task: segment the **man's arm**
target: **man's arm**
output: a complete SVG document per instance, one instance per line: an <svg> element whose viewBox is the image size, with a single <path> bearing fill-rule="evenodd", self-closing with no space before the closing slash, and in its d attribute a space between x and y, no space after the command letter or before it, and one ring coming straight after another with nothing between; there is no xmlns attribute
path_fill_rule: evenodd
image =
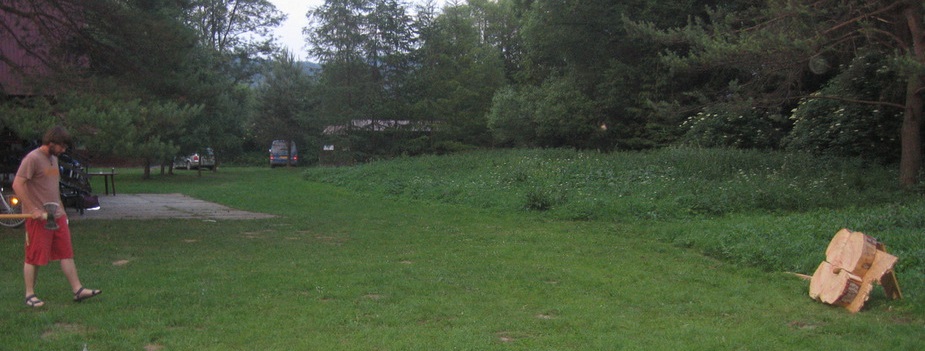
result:
<svg viewBox="0 0 925 351"><path fill-rule="evenodd" d="M13 182L13 190L19 198L22 204L23 213L31 213L33 219L42 218L44 212L40 206L36 206L32 200L28 195L26 182L29 181L23 177L15 176Z"/></svg>

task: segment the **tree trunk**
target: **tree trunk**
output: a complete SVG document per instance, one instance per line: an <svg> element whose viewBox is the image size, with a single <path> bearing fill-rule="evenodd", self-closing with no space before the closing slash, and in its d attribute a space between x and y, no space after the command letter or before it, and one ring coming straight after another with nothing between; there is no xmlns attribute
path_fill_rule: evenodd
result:
<svg viewBox="0 0 925 351"><path fill-rule="evenodd" d="M145 159L144 162L144 167L142 179L151 179L151 175L150 168L152 163L150 159Z"/></svg>
<svg viewBox="0 0 925 351"><path fill-rule="evenodd" d="M919 183L918 175L922 167L922 141L921 137L923 108L923 95L925 95L925 76L919 73L912 73L908 78L905 106L905 110L901 133L900 183L904 186L913 186ZM904 12L912 38L912 45L909 49L913 59L920 64L925 65L925 35L922 21L923 13L923 6L912 1L906 8Z"/></svg>

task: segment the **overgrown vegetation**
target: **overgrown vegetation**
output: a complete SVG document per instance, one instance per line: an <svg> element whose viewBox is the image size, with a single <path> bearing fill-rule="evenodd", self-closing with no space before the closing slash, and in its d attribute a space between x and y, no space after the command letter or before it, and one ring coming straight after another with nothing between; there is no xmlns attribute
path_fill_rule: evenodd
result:
<svg viewBox="0 0 925 351"><path fill-rule="evenodd" d="M877 162L899 165L898 181L914 188L922 167L922 125L925 5L914 1L828 0L809 2L695 0L682 2L589 0L579 1L473 0L440 3L429 0L327 0L298 14L311 20L304 30L306 53L281 52L269 34L285 17L267 0L116 1L38 0L30 2L0 1L0 13L6 21L62 30L32 37L10 27L0 33L26 45L55 45L63 60L45 60L60 74L35 78L35 89L52 86L77 102L59 104L28 101L47 94L25 91L13 93L26 98L0 100L0 126L14 130L24 138L34 138L41 129L33 125L64 124L72 128L79 143L113 145L124 142L122 135L136 136L130 148L87 150L91 153L115 153L136 158L140 149L156 162L168 162L173 155L209 146L229 160L266 147L273 139L293 140L301 147L304 163L347 164L404 155L435 154L481 147L563 147L609 151L644 150L680 144L777 150L785 147L835 156L863 156ZM185 118L143 113L131 113L130 133L106 133L109 116L120 116L122 107L179 112ZM323 146L339 150L335 157L319 153ZM317 63L295 62L304 53ZM69 9L46 15L45 8Z"/></svg>
<svg viewBox="0 0 925 351"><path fill-rule="evenodd" d="M385 187L410 169L433 179L432 185L468 182L472 198L503 198L514 192L490 193L498 186L473 183L469 168L522 162L521 168L495 171L506 180L532 182L530 176L554 169L591 170L590 163L625 166L606 178L667 167L662 162L674 162L715 181L734 177L736 162L758 164L762 154L707 150L674 150L690 162L678 161L670 152L581 156L586 168L562 167L580 158L574 150L541 151L492 152L398 160L348 168L307 170L310 178L337 180L343 187L304 180L306 169L225 167L218 173L179 172L143 181L141 169L118 169L119 193L183 193L238 208L278 215L269 220L86 220L73 213L71 221L83 282L105 291L102 296L80 304L71 303L69 289L54 264L40 272L40 295L48 305L40 311L22 305L22 229L0 229L0 297L2 347L13 350L226 350L230 349L417 350L655 349L662 350L773 349L813 350L862 349L916 350L922 343L923 311L920 262L914 253L922 248L922 204L914 198L856 198L855 204L802 212L781 209L774 214L735 207L726 215L683 214L674 219L655 220L650 216L575 221L555 218L557 203L524 211L529 197L549 190L543 186L528 187L510 208L443 204L422 195L410 200L409 188ZM775 268L774 262L820 262L826 242L841 224L880 237L900 259L900 281L906 299L887 300L878 288L861 313L851 315L842 309L817 303L807 297L807 283ZM716 160L718 170L696 161ZM704 257L689 246L723 258ZM874 169L860 173L873 176L883 171ZM870 188L889 189L873 181ZM673 181L647 178L664 185Z"/></svg>
<svg viewBox="0 0 925 351"><path fill-rule="evenodd" d="M774 153L728 149L670 148L656 151L606 154L562 149L482 151L457 155L405 158L347 168L317 168L306 171L306 179L330 183L360 191L378 193L396 197L465 205L490 211L529 212L538 217L551 220L604 221L624 224L681 246L695 248L709 255L736 263L776 271L791 271L811 274L824 256L825 246L840 227L865 232L886 243L889 249L902 258L899 266L905 287L914 295L925 293L925 216L925 196L904 191L895 184L896 171L853 158L818 157L802 153Z"/></svg>

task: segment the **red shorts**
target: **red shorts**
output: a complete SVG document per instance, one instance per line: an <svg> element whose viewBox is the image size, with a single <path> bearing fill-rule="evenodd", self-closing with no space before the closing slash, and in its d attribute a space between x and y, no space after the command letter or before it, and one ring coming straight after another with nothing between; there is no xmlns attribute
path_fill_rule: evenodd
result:
<svg viewBox="0 0 925 351"><path fill-rule="evenodd" d="M49 230L45 228L46 221L39 219L27 219L25 223L26 232L25 259L25 263L38 266L43 266L47 264L51 261L73 258L73 252L70 233L68 225L68 219L65 217L55 219L60 229L54 230Z"/></svg>

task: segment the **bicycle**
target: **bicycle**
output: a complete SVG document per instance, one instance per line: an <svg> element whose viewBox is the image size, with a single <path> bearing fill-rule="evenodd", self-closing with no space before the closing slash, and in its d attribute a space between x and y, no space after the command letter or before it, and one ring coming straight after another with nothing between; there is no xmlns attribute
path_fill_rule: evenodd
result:
<svg viewBox="0 0 925 351"><path fill-rule="evenodd" d="M4 189L0 186L0 214L22 214L22 205L17 196L13 194L8 195L4 194ZM25 222L25 218L0 218L0 225L11 228L19 227Z"/></svg>

